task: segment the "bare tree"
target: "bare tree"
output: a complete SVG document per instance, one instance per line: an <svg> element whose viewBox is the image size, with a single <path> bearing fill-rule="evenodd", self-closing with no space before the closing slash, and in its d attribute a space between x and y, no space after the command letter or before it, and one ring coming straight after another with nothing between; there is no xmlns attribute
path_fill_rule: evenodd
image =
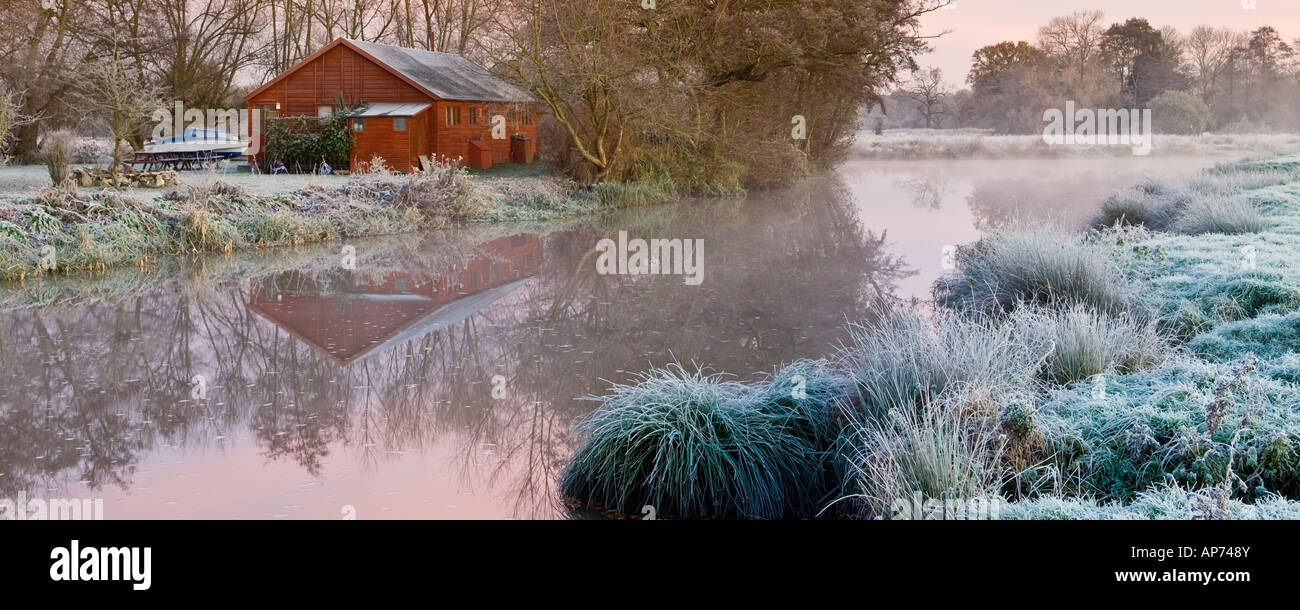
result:
<svg viewBox="0 0 1300 610"><path fill-rule="evenodd" d="M265 0L193 0L181 2L149 0L162 19L163 34L156 50L158 78L171 95L197 107L221 107L229 101L237 73L253 64L259 48L255 37L265 28L259 12Z"/></svg>
<svg viewBox="0 0 1300 610"><path fill-rule="evenodd" d="M80 101L81 106L88 116L108 129L113 136L112 182L117 185L121 161L121 146L124 141L129 141L143 122L147 120L156 109L163 105L161 90L142 81L127 68L119 54L115 53L110 57L95 63L88 68L85 80L81 87Z"/></svg>
<svg viewBox="0 0 1300 610"><path fill-rule="evenodd" d="M1085 70L1101 54L1100 42L1105 28L1103 23L1104 15L1103 11L1078 11L1068 15L1051 19L1047 25L1040 27L1038 35L1038 47L1051 56L1077 71Z"/></svg>
<svg viewBox="0 0 1300 610"><path fill-rule="evenodd" d="M926 129L933 128L937 120L941 120L947 112L945 102L951 94L951 89L944 83L940 68L933 67L914 72L912 78L904 85L903 89L907 96L917 103L919 112L924 116Z"/></svg>
<svg viewBox="0 0 1300 610"><path fill-rule="evenodd" d="M319 44L323 45L341 36L349 39L380 41L400 36L401 11L402 5L399 0L317 0L309 4L314 12L315 20L322 28L324 36L319 40Z"/></svg>
<svg viewBox="0 0 1300 610"><path fill-rule="evenodd" d="M62 0L56 0L51 9L36 1L6 2L0 13L0 30L6 34L0 37L0 79L17 97L22 115L39 119L16 125L12 151L26 163L37 159L39 134L43 123L69 114L65 101L66 94L71 91L81 68L84 49L78 36L77 26L84 21L86 9L84 3Z"/></svg>
<svg viewBox="0 0 1300 610"><path fill-rule="evenodd" d="M614 99L621 93L617 84L622 74L630 73L636 60L632 54L613 51L626 30L619 26L628 22L627 13L639 5L597 7L595 2L556 2L552 0L516 0L511 12L496 15L497 23L512 42L511 56L497 58L511 73L513 80L522 84L548 108L578 153L594 170L593 181L603 180L614 167L625 136L625 124L618 110L624 106Z"/></svg>
<svg viewBox="0 0 1300 610"><path fill-rule="evenodd" d="M419 0L423 9L425 31L429 34L426 38L433 50L448 51L464 55L472 51L471 45L484 43L497 16L508 7L503 0Z"/></svg>
<svg viewBox="0 0 1300 610"><path fill-rule="evenodd" d="M1229 65L1234 49L1245 44L1245 35L1226 27L1198 26L1185 39L1185 51L1192 70L1194 85L1202 100L1208 105L1213 106L1218 93L1219 82Z"/></svg>

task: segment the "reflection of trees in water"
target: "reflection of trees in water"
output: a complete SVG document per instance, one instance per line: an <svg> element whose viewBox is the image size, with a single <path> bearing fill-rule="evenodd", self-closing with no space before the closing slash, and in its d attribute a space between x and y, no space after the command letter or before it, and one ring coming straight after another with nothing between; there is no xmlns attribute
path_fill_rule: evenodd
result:
<svg viewBox="0 0 1300 610"><path fill-rule="evenodd" d="M460 484L476 493L498 489L519 516L553 514L555 475L572 448L568 431L594 404L580 397L605 391L607 382L626 381L630 373L680 358L747 376L796 357L819 355L840 339L843 320L863 318L875 297L891 294L898 279L910 273L879 236L864 231L842 185L823 180L803 188L753 194L747 200L649 208L545 237L539 275L504 299L459 322L343 366L246 308L254 283L244 282L185 293L156 293L60 311L25 310L3 314L0 359L0 491L44 489L57 484L129 487L135 467L150 452L173 446L185 451L227 447L248 435L270 461L292 460L315 477L338 450L371 467L402 453L452 452ZM637 238L704 238L704 285L687 287L680 276L600 276L588 254L598 239L624 229ZM474 244L441 234L371 256L363 275L384 268L446 272L462 267L474 256ZM324 298L342 298L327 287L349 284L339 269L303 267L259 279L255 286L287 290L324 285ZM206 400L191 399L191 379L198 374L209 380ZM492 398L492 376L505 376L505 398Z"/></svg>
<svg viewBox="0 0 1300 610"><path fill-rule="evenodd" d="M910 195L913 206L919 209L933 211L938 211L942 209L945 197L951 190L950 185L946 179L937 173L933 173L921 177L902 179L895 182L896 186Z"/></svg>
<svg viewBox="0 0 1300 610"><path fill-rule="evenodd" d="M1097 205L1116 188L1128 183L1125 172L1111 170L1081 172L1075 170L1061 175L1047 174L1032 175L1028 174L1011 178L992 178L976 180L967 200L976 228L982 231L1027 226L1055 225L1075 229Z"/></svg>

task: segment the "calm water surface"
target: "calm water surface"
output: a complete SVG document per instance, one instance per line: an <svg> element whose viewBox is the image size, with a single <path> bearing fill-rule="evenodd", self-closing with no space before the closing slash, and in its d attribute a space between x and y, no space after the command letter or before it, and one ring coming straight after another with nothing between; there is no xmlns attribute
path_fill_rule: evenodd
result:
<svg viewBox="0 0 1300 610"><path fill-rule="evenodd" d="M146 273L124 270L0 291L0 497L104 498L105 518L340 518L347 506L360 518L549 518L570 516L555 492L555 480L575 442L569 429L596 405L583 399L652 366L679 360L753 379L794 358L828 355L844 337L844 321L864 319L878 295L925 298L940 269L943 245L970 242L983 230L1032 220L1076 226L1107 192L1147 178L1176 178L1225 159L1126 158L1074 161L849 162L831 179L734 201L692 202L641 210L561 228L478 229L354 242L356 265L338 252L342 244L172 263ZM623 229L632 237L704 239L704 283L687 287L680 276L603 276L595 273L593 245Z"/></svg>

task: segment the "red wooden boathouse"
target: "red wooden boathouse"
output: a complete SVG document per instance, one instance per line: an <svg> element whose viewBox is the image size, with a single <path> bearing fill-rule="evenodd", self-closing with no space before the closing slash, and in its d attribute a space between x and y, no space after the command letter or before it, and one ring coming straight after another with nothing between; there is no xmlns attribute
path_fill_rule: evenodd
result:
<svg viewBox="0 0 1300 610"><path fill-rule="evenodd" d="M500 79L461 55L338 38L246 96L248 107L259 109L263 117L324 116L334 111L340 97L348 107L363 105L348 118L355 141L351 168L364 168L375 155L382 157L390 168L406 172L418 170L423 159L458 159L475 167L490 163L531 162L536 155L538 104L530 95ZM504 119L504 129L493 130L495 116Z"/></svg>

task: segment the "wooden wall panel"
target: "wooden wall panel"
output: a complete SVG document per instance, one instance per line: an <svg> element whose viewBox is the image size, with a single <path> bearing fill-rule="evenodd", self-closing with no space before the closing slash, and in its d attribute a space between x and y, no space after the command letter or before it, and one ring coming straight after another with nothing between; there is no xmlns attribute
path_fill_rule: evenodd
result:
<svg viewBox="0 0 1300 610"><path fill-rule="evenodd" d="M353 105L363 102L432 102L430 98L419 90L345 46L339 45L328 51L249 101L251 105L281 103L280 116L317 115L319 105L336 105L339 94L343 95L346 104Z"/></svg>
<svg viewBox="0 0 1300 610"><path fill-rule="evenodd" d="M456 102L439 100L430 111L431 135L435 151L439 158L454 160L458 158L463 161L468 158L468 141L473 138L479 138L493 149L493 164L509 163L510 138L517 133L528 137L530 146L536 153L537 137L537 122L540 118L535 107L530 105L490 103ZM492 117L498 114L506 118L505 139L492 139ZM461 123L457 125L447 125L446 110L450 107L459 107ZM519 113L525 109L532 114L532 124L522 124ZM470 124L469 111L470 107L478 108L478 124Z"/></svg>
<svg viewBox="0 0 1300 610"><path fill-rule="evenodd" d="M383 158L390 169L409 173L413 167L410 152L409 135L412 131L409 119L406 131L394 131L394 117L366 117L364 132L354 132L355 145L351 163L353 169L364 167L377 155Z"/></svg>

